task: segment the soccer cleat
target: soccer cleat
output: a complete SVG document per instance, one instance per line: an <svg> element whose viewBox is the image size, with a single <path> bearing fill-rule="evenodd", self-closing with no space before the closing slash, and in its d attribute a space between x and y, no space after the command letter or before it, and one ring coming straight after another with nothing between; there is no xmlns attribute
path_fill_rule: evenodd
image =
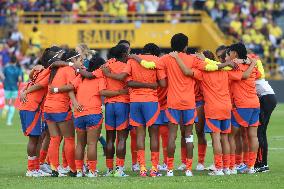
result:
<svg viewBox="0 0 284 189"><path fill-rule="evenodd" d="M26 177L33 177L34 171L27 170L26 175Z"/></svg>
<svg viewBox="0 0 284 189"><path fill-rule="evenodd" d="M269 172L270 170L268 165L264 165L265 169L265 172Z"/></svg>
<svg viewBox="0 0 284 189"><path fill-rule="evenodd" d="M102 176L107 177L113 176L114 172L113 173L113 169L108 169L106 173Z"/></svg>
<svg viewBox="0 0 284 189"><path fill-rule="evenodd" d="M214 164L213 164L208 167L204 169L210 171L215 171L216 169Z"/></svg>
<svg viewBox="0 0 284 189"><path fill-rule="evenodd" d="M59 173L63 174L67 174L71 171L70 170L69 166L65 167L65 168L61 166L57 166L59 167L57 168Z"/></svg>
<svg viewBox="0 0 284 189"><path fill-rule="evenodd" d="M241 173L245 173L244 172L247 168L247 166L243 163L240 164L236 166L236 170Z"/></svg>
<svg viewBox="0 0 284 189"><path fill-rule="evenodd" d="M186 168L186 166L183 162L177 169L177 170L184 171Z"/></svg>
<svg viewBox="0 0 284 189"><path fill-rule="evenodd" d="M81 171L77 171L76 177L79 178L83 177L83 172Z"/></svg>
<svg viewBox="0 0 284 189"><path fill-rule="evenodd" d="M150 176L153 177L160 177L163 175L156 170L151 169L150 172Z"/></svg>
<svg viewBox="0 0 284 189"><path fill-rule="evenodd" d="M174 176L174 174L173 170L167 170L167 176L170 177Z"/></svg>
<svg viewBox="0 0 284 189"><path fill-rule="evenodd" d="M230 171L231 175L236 175L237 173L237 172L236 168L232 168Z"/></svg>
<svg viewBox="0 0 284 189"><path fill-rule="evenodd" d="M252 168L247 168L246 171L247 174L255 174L256 173L256 169L255 171L254 167L250 167Z"/></svg>
<svg viewBox="0 0 284 189"><path fill-rule="evenodd" d="M165 163L161 164L163 165L158 165L158 170L161 171L167 171L167 164Z"/></svg>
<svg viewBox="0 0 284 189"><path fill-rule="evenodd" d="M127 177L130 175L128 175L122 170L116 170L113 175L115 177Z"/></svg>
<svg viewBox="0 0 284 189"><path fill-rule="evenodd" d="M260 167L255 167L255 171L259 173L269 172L269 167L267 166L258 166Z"/></svg>
<svg viewBox="0 0 284 189"><path fill-rule="evenodd" d="M147 177L147 170L141 170L140 173L140 177Z"/></svg>
<svg viewBox="0 0 284 189"><path fill-rule="evenodd" d="M193 174L191 170L186 170L185 172L186 176L191 177L193 176Z"/></svg>
<svg viewBox="0 0 284 189"><path fill-rule="evenodd" d="M50 167L47 163L42 164L40 166L40 170L42 170L44 172L51 174L52 172L51 168Z"/></svg>
<svg viewBox="0 0 284 189"><path fill-rule="evenodd" d="M134 171L135 172L140 170L140 167L138 163L134 164L132 166L132 171Z"/></svg>
<svg viewBox="0 0 284 189"><path fill-rule="evenodd" d="M205 169L204 165L200 163L198 163L196 167L196 171L204 171Z"/></svg>
<svg viewBox="0 0 284 189"><path fill-rule="evenodd" d="M34 171L34 177L47 177L52 175L50 174L45 172L39 169L39 170ZM38 176L35 176L36 175Z"/></svg>
<svg viewBox="0 0 284 189"><path fill-rule="evenodd" d="M98 173L96 172L89 171L86 175L86 177L92 178L97 177L98 177Z"/></svg>
<svg viewBox="0 0 284 189"><path fill-rule="evenodd" d="M67 175L57 172L59 171L52 170L51 177L66 177Z"/></svg>
<svg viewBox="0 0 284 189"><path fill-rule="evenodd" d="M223 171L224 174L227 175L231 175L231 170L228 168L224 168Z"/></svg>
<svg viewBox="0 0 284 189"><path fill-rule="evenodd" d="M224 176L224 174L222 170L223 169L217 169L213 171L208 173L208 175L213 176Z"/></svg>
<svg viewBox="0 0 284 189"><path fill-rule="evenodd" d="M70 177L76 177L77 176L77 172L76 171L74 172L70 171L66 174Z"/></svg>

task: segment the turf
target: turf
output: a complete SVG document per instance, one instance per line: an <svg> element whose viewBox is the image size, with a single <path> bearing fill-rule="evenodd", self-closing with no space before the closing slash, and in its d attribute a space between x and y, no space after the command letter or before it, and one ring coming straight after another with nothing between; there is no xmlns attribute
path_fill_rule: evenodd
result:
<svg viewBox="0 0 284 189"><path fill-rule="evenodd" d="M251 189L256 188L284 188L284 163L283 159L284 155L284 129L283 125L284 121L284 103L277 107L272 116L268 131L270 149L269 154L269 163L271 170L269 173L264 173L252 175L241 175L218 177L213 177L207 176L207 172L194 172L194 177L190 178L184 176L184 173L176 171L176 176L170 178L166 177L154 178L139 178L136 173L130 171L131 158L129 149L127 152L126 166L127 172L131 176L126 178L107 178L101 177L92 179L88 178L25 178L26 164L26 146L27 138L23 136L18 116L15 116L14 122L15 124L11 127L6 126L4 121L0 119L0 189L9 188L21 189L42 188L64 188L68 189L75 188L101 188L105 189L110 188L153 188L157 189L178 188L216 188L220 189L225 188L247 188ZM98 168L101 175L105 168L105 162L101 148L99 148ZM212 164L212 150L209 135L208 137L209 145L208 152L206 158L206 165ZM178 166L180 157L179 148L179 137L177 143L176 158L175 165ZM148 164L149 166L149 150L147 150ZM149 149L148 142L147 143L147 149ZM195 149L195 158L197 149ZM196 157L195 162L194 167L196 164Z"/></svg>

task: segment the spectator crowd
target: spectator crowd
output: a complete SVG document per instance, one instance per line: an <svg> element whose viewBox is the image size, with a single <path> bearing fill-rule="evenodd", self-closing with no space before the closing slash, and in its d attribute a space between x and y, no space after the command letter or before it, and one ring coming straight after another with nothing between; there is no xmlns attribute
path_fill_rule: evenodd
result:
<svg viewBox="0 0 284 189"><path fill-rule="evenodd" d="M209 14L225 34L232 37L236 41L243 41L249 50L250 49L261 57L271 70L271 75L276 75L277 72L284 73L284 47L283 32L279 24L284 22L284 0L249 0L245 1L241 0L151 0L20 0L2 0L0 3L0 26L4 26L10 30L8 36L0 45L0 56L3 67L10 60L11 55L16 56L20 63L28 68L35 63L40 52L41 34L36 28L32 31L29 45L25 54L22 54L21 47L21 43L24 37L16 28L16 24L20 16L25 12L73 12L73 17L90 12L99 12L125 21L129 13L141 13L147 16L162 11L186 11L194 9L199 9L205 2L205 7Z"/></svg>
<svg viewBox="0 0 284 189"><path fill-rule="evenodd" d="M208 0L206 3L206 7L213 20L217 23L224 33L233 37L237 41L242 41L246 44L247 48L258 54L271 69L271 74L276 75L278 71L284 73L284 48L283 32L279 24L283 23L284 9L284 0L249 0L245 1L239 0L230 1L220 0ZM273 63L277 63L276 68Z"/></svg>

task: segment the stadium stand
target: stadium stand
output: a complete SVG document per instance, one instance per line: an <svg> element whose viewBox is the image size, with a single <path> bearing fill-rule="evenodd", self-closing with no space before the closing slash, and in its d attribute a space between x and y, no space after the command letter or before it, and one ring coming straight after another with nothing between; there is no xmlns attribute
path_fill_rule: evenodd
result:
<svg viewBox="0 0 284 189"><path fill-rule="evenodd" d="M53 42L62 38L60 32L57 37L44 36L48 33L52 33L52 29L48 30L44 26L65 28L68 23L81 28L93 27L96 22L102 26L97 26L99 31L107 24L114 28L129 28L131 23L135 24L127 35L131 38L132 32L136 32L137 28L141 28L142 32L137 34L142 35L145 30L144 26L149 29L155 27L153 23L160 28L170 28L167 35L171 35L174 31L187 29L191 38L191 46L202 49L209 48L214 49L211 46L229 42L242 40L246 43L247 47L264 59L265 67L270 78L279 79L284 72L284 54L283 49L284 43L282 30L284 2L279 0L255 0L245 1L233 0L229 1L219 0L195 1L197 0L166 0L162 1L154 0L98 0L94 1L88 0L66 0L62 1L54 0L48 0L10 1L0 1L0 36L5 39L1 44L2 66L6 64L9 59L9 54L16 54L19 61L28 68L36 62L37 55L41 52L39 47L44 47L51 44L64 44L60 42ZM81 34L76 30L79 36L80 42L85 42L89 39L94 39L94 43L88 45L92 48L105 49L112 45L108 40L106 44L100 43L95 43L94 35L89 34L92 30L82 30ZM161 47L166 48L168 44L163 43L163 38L168 41L165 34L160 36L154 36ZM74 48L79 41L70 37L69 47ZM141 39L135 38L134 47L139 48L143 45ZM210 39L202 40L198 34L206 35ZM211 17L210 19L204 12L199 10L206 10ZM185 27L177 23L184 23L188 24L188 28ZM207 31L200 33L200 26ZM112 35L109 31L105 31L105 35ZM212 21L213 20L219 27L218 29ZM113 33L113 35L121 36L121 34ZM210 47L207 43L213 41ZM74 31L71 26L70 32ZM219 28L223 31L224 35L219 30Z"/></svg>

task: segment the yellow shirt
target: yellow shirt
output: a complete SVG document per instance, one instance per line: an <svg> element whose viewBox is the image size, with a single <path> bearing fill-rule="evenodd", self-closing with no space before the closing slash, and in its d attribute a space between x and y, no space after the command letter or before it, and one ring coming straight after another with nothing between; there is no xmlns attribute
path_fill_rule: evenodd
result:
<svg viewBox="0 0 284 189"><path fill-rule="evenodd" d="M231 1L225 3L225 5L226 10L230 11L228 12L232 11L233 7L234 9L234 2L229 2Z"/></svg>
<svg viewBox="0 0 284 189"><path fill-rule="evenodd" d="M31 35L31 40L32 44L39 45L41 45L41 32L39 31L35 32L32 32Z"/></svg>
<svg viewBox="0 0 284 189"><path fill-rule="evenodd" d="M86 13L87 11L87 4L86 0L80 0L78 4L79 6L79 12L82 13Z"/></svg>
<svg viewBox="0 0 284 189"><path fill-rule="evenodd" d="M127 9L127 4L125 3L119 3L118 8L118 16L126 17L127 15L128 10Z"/></svg>
<svg viewBox="0 0 284 189"><path fill-rule="evenodd" d="M271 34L277 38L280 38L282 35L282 30L279 26L273 27L272 25L269 29L270 34Z"/></svg>
<svg viewBox="0 0 284 189"><path fill-rule="evenodd" d="M245 44L246 43L247 44L252 42L252 39L250 35L248 34L244 34L242 37L242 38Z"/></svg>
<svg viewBox="0 0 284 189"><path fill-rule="evenodd" d="M260 33L256 33L256 34L252 36L252 40L255 42L253 43L260 44L263 42L264 38L264 36Z"/></svg>
<svg viewBox="0 0 284 189"><path fill-rule="evenodd" d="M260 61L262 60L257 60L256 68L257 68L261 75L262 76L258 79L265 79L265 73L262 62Z"/></svg>
<svg viewBox="0 0 284 189"><path fill-rule="evenodd" d="M261 29L263 26L263 21L261 17L256 17L254 24L254 28L257 29Z"/></svg>
<svg viewBox="0 0 284 189"><path fill-rule="evenodd" d="M208 0L208 2L207 0L205 4L206 6L209 10L213 9L215 3L214 0Z"/></svg>
<svg viewBox="0 0 284 189"><path fill-rule="evenodd" d="M242 25L240 21L232 21L230 24L230 25L234 30L236 32L239 34L241 34L242 30Z"/></svg>

